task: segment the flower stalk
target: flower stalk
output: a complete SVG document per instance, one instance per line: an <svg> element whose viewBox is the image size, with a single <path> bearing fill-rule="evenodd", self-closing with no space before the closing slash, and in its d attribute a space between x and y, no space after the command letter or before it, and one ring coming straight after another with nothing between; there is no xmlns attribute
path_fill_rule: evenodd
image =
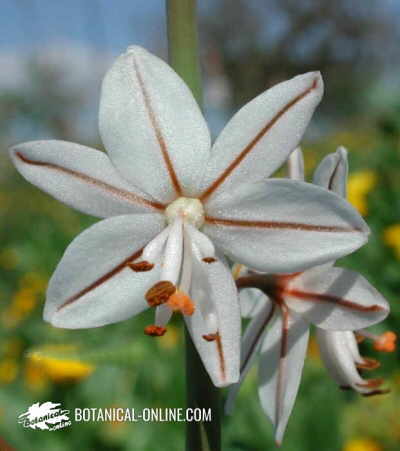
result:
<svg viewBox="0 0 400 451"><path fill-rule="evenodd" d="M186 354L187 408L196 408L211 409L211 422L192 422L186 424L186 451L220 451L220 413L219 390L214 386L203 365L197 351L187 330L185 330ZM167 10L167 23L169 64L182 78L191 90L200 107L202 103L202 91L200 65L198 55L198 39L196 17L196 0L167 0L166 4Z"/></svg>

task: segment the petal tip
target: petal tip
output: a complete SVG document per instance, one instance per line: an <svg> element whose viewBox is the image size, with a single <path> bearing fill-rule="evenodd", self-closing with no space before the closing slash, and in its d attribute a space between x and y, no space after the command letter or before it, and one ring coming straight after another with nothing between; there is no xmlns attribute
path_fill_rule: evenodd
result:
<svg viewBox="0 0 400 451"><path fill-rule="evenodd" d="M141 46L137 45L129 45L126 50L125 55L132 54L139 55L148 53L146 49Z"/></svg>

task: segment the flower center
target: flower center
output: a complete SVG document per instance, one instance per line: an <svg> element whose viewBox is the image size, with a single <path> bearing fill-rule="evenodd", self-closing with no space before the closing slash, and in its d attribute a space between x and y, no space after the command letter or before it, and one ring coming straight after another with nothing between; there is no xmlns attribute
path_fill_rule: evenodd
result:
<svg viewBox="0 0 400 451"><path fill-rule="evenodd" d="M166 207L165 213L168 223L173 223L176 218L180 216L184 222L191 224L197 228L200 228L204 223L204 209L202 204L197 198L192 198L180 197L174 201Z"/></svg>

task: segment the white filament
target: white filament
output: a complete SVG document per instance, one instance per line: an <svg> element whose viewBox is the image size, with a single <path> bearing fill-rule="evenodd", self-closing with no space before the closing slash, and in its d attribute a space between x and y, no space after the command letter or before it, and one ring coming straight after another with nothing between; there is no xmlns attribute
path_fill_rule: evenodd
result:
<svg viewBox="0 0 400 451"><path fill-rule="evenodd" d="M170 282L175 285L177 284L182 264L183 248L183 223L181 217L177 217L171 227L165 248L163 265L161 275L161 280Z"/></svg>
<svg viewBox="0 0 400 451"><path fill-rule="evenodd" d="M158 261L161 256L165 243L169 235L171 228L170 224L152 240L147 244L143 251L142 255L142 259L149 262L153 263Z"/></svg>
<svg viewBox="0 0 400 451"><path fill-rule="evenodd" d="M192 241L196 246L198 250L202 257L202 258L207 257L215 257L215 250L214 246L212 242L205 234L201 232L191 225L187 223L186 229Z"/></svg>

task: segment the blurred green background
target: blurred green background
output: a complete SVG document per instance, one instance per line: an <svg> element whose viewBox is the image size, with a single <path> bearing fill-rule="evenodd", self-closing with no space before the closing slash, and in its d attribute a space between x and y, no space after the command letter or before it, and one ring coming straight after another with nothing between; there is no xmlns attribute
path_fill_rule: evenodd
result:
<svg viewBox="0 0 400 451"><path fill-rule="evenodd" d="M5 150L11 144L27 140L50 138L65 139L101 148L96 125L100 81L111 60L131 43L142 44L164 57L166 47L163 1L138 2L94 0L62 2L4 0L1 24L6 40L0 42L0 142L2 150L0 164L0 437L18 450L64 451L73 449L118 451L127 450L182 450L184 439L184 423L80 423L56 432L29 430L17 423L17 417L36 401L61 402L64 409L91 407L183 407L185 402L183 333L180 318L175 319L164 338L152 339L143 335L143 327L151 322L152 311L131 320L94 330L72 331L57 329L43 322L41 316L47 282L68 243L95 219L74 212L25 182L10 165ZM349 199L365 217L373 232L367 246L338 263L358 270L386 296L393 308L389 319L372 329L376 333L400 330L400 98L398 41L400 8L395 2L355 2L319 0L236 1L200 1L200 26L205 87L206 114L215 135L236 109L275 82L309 70L321 69L326 83L326 95L303 141L308 176L326 153L334 151L339 144L348 147L350 155ZM360 346L363 354L380 359L382 365L371 377L384 377L392 393L366 398L338 389L322 366L316 343L312 338L298 399L281 449L285 451L396 451L400 449L400 376L399 353L378 354L367 341ZM273 450L272 428L260 408L257 396L257 372L254 368L242 388L234 415L223 419L223 450Z"/></svg>

